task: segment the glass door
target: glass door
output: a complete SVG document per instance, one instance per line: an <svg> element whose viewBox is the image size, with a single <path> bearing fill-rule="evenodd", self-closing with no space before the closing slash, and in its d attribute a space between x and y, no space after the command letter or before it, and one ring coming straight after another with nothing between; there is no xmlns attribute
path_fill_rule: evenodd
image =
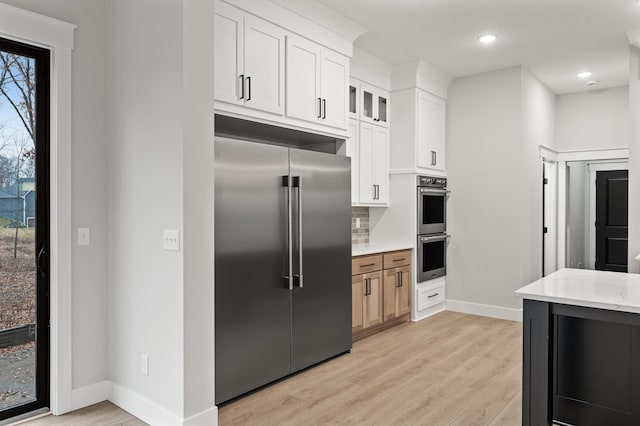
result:
<svg viewBox="0 0 640 426"><path fill-rule="evenodd" d="M0 421L8 418L49 406L49 282L48 278L49 234L49 165L49 128L50 54L48 50L0 38Z"/></svg>

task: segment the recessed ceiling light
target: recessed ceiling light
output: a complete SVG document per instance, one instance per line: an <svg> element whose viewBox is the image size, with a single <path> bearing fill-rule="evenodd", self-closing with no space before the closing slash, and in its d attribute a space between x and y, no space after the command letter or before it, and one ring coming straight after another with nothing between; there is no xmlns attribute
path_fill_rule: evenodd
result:
<svg viewBox="0 0 640 426"><path fill-rule="evenodd" d="M585 79L590 77L594 74L590 71L584 71L577 73L577 77L583 79Z"/></svg>
<svg viewBox="0 0 640 426"><path fill-rule="evenodd" d="M484 44L490 44L496 41L497 39L497 35L495 34L485 34L478 37L478 41Z"/></svg>

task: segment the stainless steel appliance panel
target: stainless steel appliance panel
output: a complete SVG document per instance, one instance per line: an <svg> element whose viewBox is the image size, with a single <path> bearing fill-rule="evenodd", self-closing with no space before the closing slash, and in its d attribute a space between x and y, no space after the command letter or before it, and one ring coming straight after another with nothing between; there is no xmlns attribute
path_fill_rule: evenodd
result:
<svg viewBox="0 0 640 426"><path fill-rule="evenodd" d="M423 282L446 275L446 243L450 235L442 234L436 235L418 235L418 246L417 255L418 261L417 282Z"/></svg>
<svg viewBox="0 0 640 426"><path fill-rule="evenodd" d="M294 281L292 309L292 371L299 370L351 349L351 219L350 158L315 152L291 149L291 174L294 184L293 192L294 220L294 276L303 276Z"/></svg>
<svg viewBox="0 0 640 426"><path fill-rule="evenodd" d="M417 215L417 226L418 234L433 234L446 232L446 203L448 191L446 188L447 184L447 179L442 177L418 176L417 181L417 204L418 208Z"/></svg>
<svg viewBox="0 0 640 426"><path fill-rule="evenodd" d="M290 326L291 292L286 284L288 240L287 211L287 188L283 186L283 177L289 174L289 148L221 138L215 138L215 240L216 254L215 277L216 403L228 400L287 375L290 370Z"/></svg>

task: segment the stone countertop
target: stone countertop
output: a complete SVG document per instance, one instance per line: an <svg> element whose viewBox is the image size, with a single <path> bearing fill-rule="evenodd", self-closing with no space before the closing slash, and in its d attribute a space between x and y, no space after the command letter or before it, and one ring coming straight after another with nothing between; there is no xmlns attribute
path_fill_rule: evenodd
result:
<svg viewBox="0 0 640 426"><path fill-rule="evenodd" d="M516 296L525 299L587 307L634 313L640 313L640 275L617 272L586 270L579 269L562 269L515 291Z"/></svg>
<svg viewBox="0 0 640 426"><path fill-rule="evenodd" d="M371 254L385 252L401 250L409 249L413 249L414 247L413 243L366 243L362 244L352 244L352 256L358 256Z"/></svg>

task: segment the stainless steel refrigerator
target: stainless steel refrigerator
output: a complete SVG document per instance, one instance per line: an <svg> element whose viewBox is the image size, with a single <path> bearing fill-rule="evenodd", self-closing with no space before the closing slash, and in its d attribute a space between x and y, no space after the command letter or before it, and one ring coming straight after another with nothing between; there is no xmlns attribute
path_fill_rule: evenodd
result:
<svg viewBox="0 0 640 426"><path fill-rule="evenodd" d="M216 403L223 402L351 349L351 226L350 159L335 155L232 139L217 137L215 141L215 262Z"/></svg>

